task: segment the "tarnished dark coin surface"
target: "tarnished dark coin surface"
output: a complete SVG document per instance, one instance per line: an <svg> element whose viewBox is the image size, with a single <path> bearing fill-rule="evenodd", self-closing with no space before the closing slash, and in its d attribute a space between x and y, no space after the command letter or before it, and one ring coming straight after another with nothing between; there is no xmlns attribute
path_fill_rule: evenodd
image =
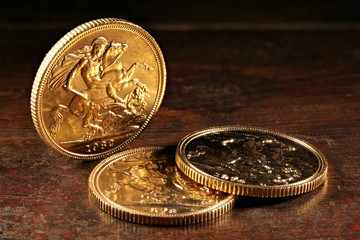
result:
<svg viewBox="0 0 360 240"><path fill-rule="evenodd" d="M176 166L174 156L175 148L146 147L129 150L119 153L104 160L94 168L89 179L89 185L91 194L101 209L110 214L121 219L137 223L155 225L182 225L203 222L213 219L232 209L235 199L235 195L220 192L201 185L192 180L183 174Z"/></svg>
<svg viewBox="0 0 360 240"><path fill-rule="evenodd" d="M309 144L303 141L285 134L264 129L236 126L225 126L207 129L190 134L179 142L176 154L176 162L179 168L188 176L197 182L214 189L234 194L261 197L281 197L301 194L312 190L317 187L325 180L327 171L327 162L325 158L319 151Z"/></svg>

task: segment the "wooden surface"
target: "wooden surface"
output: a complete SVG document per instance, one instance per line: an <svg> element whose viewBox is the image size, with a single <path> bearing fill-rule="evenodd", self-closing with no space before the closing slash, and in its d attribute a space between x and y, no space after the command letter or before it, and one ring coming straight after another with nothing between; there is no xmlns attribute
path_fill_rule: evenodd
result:
<svg viewBox="0 0 360 240"><path fill-rule="evenodd" d="M0 209L0 239L231 239L360 239L359 191L360 177L359 169L360 115L360 18L358 5L305 2L292 3L287 1L271 4L266 1L237 3L233 1L217 5L218 1L210 2L187 1L178 3L140 1L136 3L122 3L110 8L111 4L95 6L96 2L77 3L70 9L67 1L57 8L47 4L28 1L18 5L6 5L1 8L0 29ZM310 142L323 152L330 164L326 183L312 192L300 196L280 199L264 199L239 197L234 210L216 221L189 226L175 227L156 227L133 224L110 217L99 210L88 198L88 176L98 162L83 162L69 159L50 149L39 137L33 126L30 113L29 100L33 78L42 59L55 42L68 31L79 24L100 17L123 17L144 26L157 40L167 60L168 82L163 104L146 129L128 148L153 145L175 146L182 137L193 131L212 126L236 124L267 128L290 134Z"/></svg>

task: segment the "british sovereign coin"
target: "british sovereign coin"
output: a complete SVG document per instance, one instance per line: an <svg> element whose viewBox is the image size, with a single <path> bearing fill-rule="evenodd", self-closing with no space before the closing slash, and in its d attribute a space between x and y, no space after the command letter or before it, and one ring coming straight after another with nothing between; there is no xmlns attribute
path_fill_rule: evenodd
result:
<svg viewBox="0 0 360 240"><path fill-rule="evenodd" d="M202 222L210 220L219 216L232 209L235 199L235 195L219 192L198 184L183 174L176 166L174 156L175 149L171 148L147 147L125 151L112 156L104 160L95 167L90 176L89 181L90 194L102 210L118 218L132 222L153 225L182 225Z"/></svg>
<svg viewBox="0 0 360 240"><path fill-rule="evenodd" d="M166 71L164 58L158 45L151 35L140 27L125 20L110 18L89 21L75 28L58 41L46 55L39 68L34 81L31 96L31 111L34 125L42 139L54 149L70 157L80 159L99 159L117 152L139 135L144 129L159 107L164 95L166 80Z"/></svg>
<svg viewBox="0 0 360 240"><path fill-rule="evenodd" d="M319 151L309 144L303 141L285 134L273 131L257 128L237 126L224 126L211 128L195 132L188 135L179 142L176 153L176 164L189 177L199 183L211 188L232 194L257 197L283 197L301 194L313 190L324 182L327 172L327 162L325 158Z"/></svg>

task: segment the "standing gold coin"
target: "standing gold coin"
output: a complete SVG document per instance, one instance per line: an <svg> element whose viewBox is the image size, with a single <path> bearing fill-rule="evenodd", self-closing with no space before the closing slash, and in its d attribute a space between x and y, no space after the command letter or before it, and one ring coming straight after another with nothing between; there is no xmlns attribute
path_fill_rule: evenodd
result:
<svg viewBox="0 0 360 240"><path fill-rule="evenodd" d="M256 128L236 126L224 126L211 128L189 134L179 142L176 153L176 162L178 167L188 176L197 182L211 188L233 194L257 197L283 197L301 194L312 190L322 184L326 177L327 169L327 162L324 156L311 145L303 141L279 132Z"/></svg>
<svg viewBox="0 0 360 240"><path fill-rule="evenodd" d="M236 196L225 193L219 192L198 184L183 174L176 166L174 156L175 149L171 148L148 147L130 150L119 153L104 160L94 168L90 176L89 181L90 192L101 209L110 214L121 219L137 223L155 225L182 225L203 222L215 218L232 209Z"/></svg>
<svg viewBox="0 0 360 240"><path fill-rule="evenodd" d="M164 95L166 80L166 72L165 63L161 50L151 35L139 26L121 19L108 18L88 22L77 27L68 33L56 43L43 60L36 75L31 94L31 111L34 124L39 134L46 143L56 150L70 157L81 159L99 159L117 152L140 134L146 126L159 107Z"/></svg>

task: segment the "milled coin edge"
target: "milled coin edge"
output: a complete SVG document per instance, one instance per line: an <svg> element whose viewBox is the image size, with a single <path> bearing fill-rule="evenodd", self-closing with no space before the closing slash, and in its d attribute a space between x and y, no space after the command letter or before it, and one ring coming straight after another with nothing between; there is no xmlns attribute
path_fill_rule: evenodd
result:
<svg viewBox="0 0 360 240"><path fill-rule="evenodd" d="M153 116L158 110L164 97L166 85L166 78L167 76L165 60L161 50L154 38L145 30L139 26L126 20L118 18L104 18L90 21L82 24L73 29L62 37L50 50L46 55L41 63L34 80L31 93L30 102L30 108L33 121L36 130L44 142L55 150L70 158L86 160L94 160L103 158L111 155L119 151L139 136L149 123ZM149 45L153 52L157 61L159 68L159 85L155 101L151 110L146 120L137 131L137 132L120 145L104 152L93 154L84 154L74 153L63 148L52 139L47 132L41 115L41 105L43 92L46 85L46 76L43 75L47 73L48 68L55 64L54 58L58 58L66 49L64 47L69 47L69 44L85 32L95 28L112 24L122 24L128 26L128 30L135 32Z"/></svg>
<svg viewBox="0 0 360 240"><path fill-rule="evenodd" d="M287 197L302 194L313 190L321 185L326 178L328 166L327 160L322 153L313 146L305 141L283 133L267 129L235 125L230 126L222 126L214 127L193 132L184 137L178 144L175 157L176 163L179 168L184 174L200 184L204 185L210 188L228 193L242 196L263 197L271 198L276 197ZM207 173L200 170L190 163L185 154L185 150L188 143L193 139L200 136L215 132L219 132L222 131L252 131L267 134L271 134L288 139L306 148L316 156L319 162L319 167L314 175L306 179L291 184L280 186L269 186L251 185L236 183L211 176Z"/></svg>
<svg viewBox="0 0 360 240"><path fill-rule="evenodd" d="M100 209L109 214L120 219L131 222L148 225L185 225L205 222L217 218L230 211L235 206L236 195L230 195L226 198L217 204L205 209L191 213L181 214L174 214L166 216L163 215L147 213L126 208L113 202L104 196L97 187L97 177L105 167L117 160L140 153L150 151L158 151L165 150L167 147L144 147L140 148L136 148L121 152L105 159L96 166L92 171L89 178L89 189L90 197L97 205Z"/></svg>

